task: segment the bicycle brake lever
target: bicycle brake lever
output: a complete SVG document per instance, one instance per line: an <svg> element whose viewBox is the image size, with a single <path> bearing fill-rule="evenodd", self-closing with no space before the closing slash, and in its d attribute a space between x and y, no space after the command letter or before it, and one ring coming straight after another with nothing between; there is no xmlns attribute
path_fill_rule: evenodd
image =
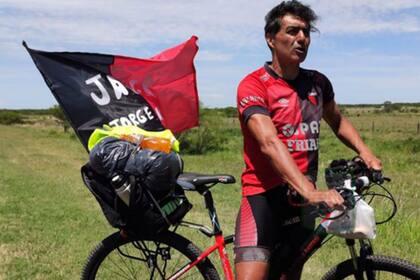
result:
<svg viewBox="0 0 420 280"><path fill-rule="evenodd" d="M383 176L382 177L382 172L378 170L375 170L371 169L371 181L377 184L382 184L384 181L385 180Z"/></svg>
<svg viewBox="0 0 420 280"><path fill-rule="evenodd" d="M325 216L329 213L333 211L333 209L329 208L327 204L323 203L320 203L317 208L319 215L324 216Z"/></svg>

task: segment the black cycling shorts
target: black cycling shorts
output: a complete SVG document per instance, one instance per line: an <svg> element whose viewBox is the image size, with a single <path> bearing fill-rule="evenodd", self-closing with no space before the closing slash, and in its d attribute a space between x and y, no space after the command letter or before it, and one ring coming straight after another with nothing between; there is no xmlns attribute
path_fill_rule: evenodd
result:
<svg viewBox="0 0 420 280"><path fill-rule="evenodd" d="M290 205L287 199L289 188L284 185L272 189L263 193L251 196L243 197L236 222L235 237L235 263L247 261L275 262L277 267L280 263L287 267L287 263L298 250L302 244L313 232L315 224L315 217L308 214L313 211L313 207L298 207Z"/></svg>

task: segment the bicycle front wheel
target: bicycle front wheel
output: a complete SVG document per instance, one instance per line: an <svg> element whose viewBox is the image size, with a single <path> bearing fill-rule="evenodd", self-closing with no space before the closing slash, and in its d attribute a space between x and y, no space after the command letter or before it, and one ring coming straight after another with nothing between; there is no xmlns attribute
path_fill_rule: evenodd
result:
<svg viewBox="0 0 420 280"><path fill-rule="evenodd" d="M201 252L192 242L177 234L172 232L165 232L152 237L142 238L124 238L117 232L104 239L91 253L83 269L81 280L108 279L116 280L119 279L168 279L176 273L185 265L192 261L197 259ZM183 279L205 279L214 280L219 279L218 273L208 258L206 258L181 277Z"/></svg>
<svg viewBox="0 0 420 280"><path fill-rule="evenodd" d="M353 261L350 259L343 262L338 265L325 274L322 280L356 279L373 279L377 280L396 279L394 280L403 279L420 279L420 268L416 265L404 260L387 256L377 256L368 256L363 265L360 258L358 260L360 271L356 271L353 264Z"/></svg>

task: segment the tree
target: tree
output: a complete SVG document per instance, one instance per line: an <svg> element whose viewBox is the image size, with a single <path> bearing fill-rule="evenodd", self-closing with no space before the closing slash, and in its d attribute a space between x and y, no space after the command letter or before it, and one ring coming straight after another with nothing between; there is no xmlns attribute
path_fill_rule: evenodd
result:
<svg viewBox="0 0 420 280"><path fill-rule="evenodd" d="M389 113L395 111L399 111L401 108L402 107L398 104L394 104L390 101L385 101L383 105L383 110L385 113Z"/></svg>
<svg viewBox="0 0 420 280"><path fill-rule="evenodd" d="M63 111L58 105L55 105L49 109L51 115L58 119L58 120L63 126L64 132L67 132L70 126L66 116Z"/></svg>

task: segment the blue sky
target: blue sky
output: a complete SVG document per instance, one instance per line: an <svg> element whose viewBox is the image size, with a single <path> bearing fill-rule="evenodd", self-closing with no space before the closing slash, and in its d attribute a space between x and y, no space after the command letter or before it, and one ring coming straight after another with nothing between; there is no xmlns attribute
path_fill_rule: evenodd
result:
<svg viewBox="0 0 420 280"><path fill-rule="evenodd" d="M31 48L52 51L76 51L115 54L146 58L188 39L192 35L198 35L200 49L195 60L200 101L207 107L235 106L236 87L239 81L247 74L262 65L270 56L263 37L264 15L280 1L210 0L152 0L87 1L83 0L66 1L46 0L0 0L0 108L47 108L57 104L21 43L24 39ZM420 0L312 0L302 1L309 4L320 16L317 26L321 32L312 34L312 42L308 57L302 66L311 69L316 69L329 77L334 87L337 102L346 104L396 102L420 102Z"/></svg>

